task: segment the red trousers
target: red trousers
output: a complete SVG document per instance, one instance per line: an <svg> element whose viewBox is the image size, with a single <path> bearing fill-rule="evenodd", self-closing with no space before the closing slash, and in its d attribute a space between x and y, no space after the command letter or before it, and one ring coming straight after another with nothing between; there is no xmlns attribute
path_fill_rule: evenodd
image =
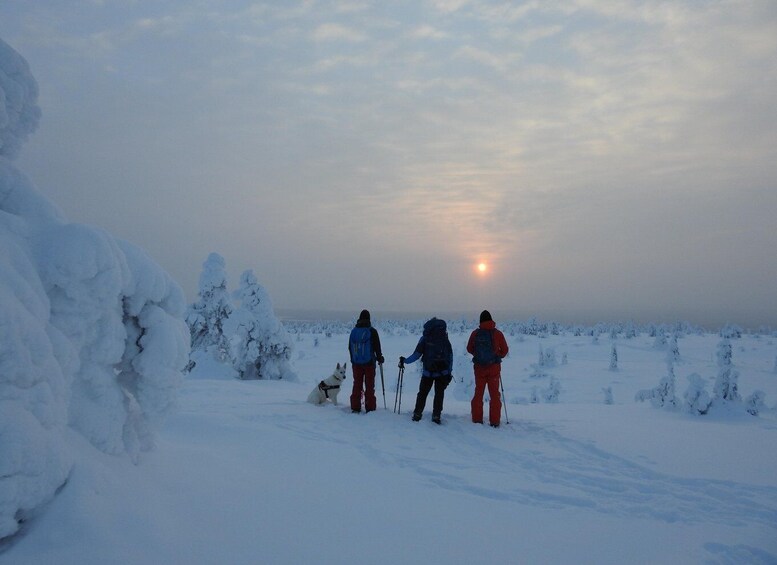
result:
<svg viewBox="0 0 777 565"><path fill-rule="evenodd" d="M484 393L487 385L490 397L489 414L489 423L499 425L500 421L502 407L500 391L500 365L497 364L484 367L479 366L475 367L475 388L474 395L471 402L471 409L472 421L475 423L483 423L483 403Z"/></svg>
<svg viewBox="0 0 777 565"><path fill-rule="evenodd" d="M357 411L361 411L361 403L362 391L364 391L365 412L375 411L377 403L375 393L375 374L376 370L375 365L371 364L360 365L352 364L353 378L353 387L350 399L351 409Z"/></svg>

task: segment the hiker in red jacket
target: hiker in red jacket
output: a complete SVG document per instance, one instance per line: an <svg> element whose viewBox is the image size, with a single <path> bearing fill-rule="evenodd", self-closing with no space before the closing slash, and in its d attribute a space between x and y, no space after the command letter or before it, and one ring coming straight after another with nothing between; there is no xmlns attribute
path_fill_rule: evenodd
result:
<svg viewBox="0 0 777 565"><path fill-rule="evenodd" d="M471 416L474 423L483 423L483 396L487 385L490 398L489 422L492 427L499 427L502 404L499 390L501 375L501 361L508 353L509 349L503 333L497 329L489 311L485 310L480 315L480 323L479 328L473 331L468 341L466 349L473 357L475 384L475 390L471 405Z"/></svg>

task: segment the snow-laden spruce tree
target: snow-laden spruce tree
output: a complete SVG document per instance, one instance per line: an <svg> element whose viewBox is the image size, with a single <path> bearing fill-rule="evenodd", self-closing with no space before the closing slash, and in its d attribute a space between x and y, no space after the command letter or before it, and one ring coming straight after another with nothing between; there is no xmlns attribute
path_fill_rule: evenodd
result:
<svg viewBox="0 0 777 565"><path fill-rule="evenodd" d="M716 354L718 369L718 374L713 389L714 403L725 403L742 401L738 391L738 381L739 373L733 368L732 357L732 347L729 338L723 338L719 343L717 347Z"/></svg>
<svg viewBox="0 0 777 565"><path fill-rule="evenodd" d="M678 337L676 333L674 333L669 343L668 355L672 363L678 363L681 358L679 350L678 341Z"/></svg>
<svg viewBox="0 0 777 565"><path fill-rule="evenodd" d="M241 305L234 310L225 323L224 329L229 337L232 365L243 379L296 379L290 364L292 353L292 340L280 321L275 315L270 298L264 287L259 284L252 270L246 270L241 276L237 297Z"/></svg>
<svg viewBox="0 0 777 565"><path fill-rule="evenodd" d="M616 345L615 343L612 343L611 349L609 369L611 371L618 371L618 355Z"/></svg>
<svg viewBox="0 0 777 565"><path fill-rule="evenodd" d="M180 287L141 250L98 229L68 222L12 163L26 138L36 129L40 113L37 103L37 86L24 59L0 39L0 540L16 533L21 522L48 501L65 481L76 458L89 455L82 445L74 446L78 432L102 451L136 457L141 450L151 447L154 429L175 398L188 354L189 335L183 319L185 304Z"/></svg>
<svg viewBox="0 0 777 565"><path fill-rule="evenodd" d="M227 278L224 258L217 253L211 253L203 264L203 268L199 280L198 300L189 307L186 318L190 330L192 353L199 351L207 352L220 361L225 363L229 358L230 347L228 338L224 332L224 324L233 311L233 307L227 287Z"/></svg>

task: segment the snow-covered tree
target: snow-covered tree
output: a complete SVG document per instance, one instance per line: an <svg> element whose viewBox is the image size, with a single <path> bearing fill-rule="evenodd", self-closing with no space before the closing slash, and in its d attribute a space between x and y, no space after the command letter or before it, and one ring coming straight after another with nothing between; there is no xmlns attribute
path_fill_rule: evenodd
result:
<svg viewBox="0 0 777 565"><path fill-rule="evenodd" d="M555 377L551 377L548 388L547 388L542 391L542 395L545 402L550 403L556 403L558 402L561 390L560 382Z"/></svg>
<svg viewBox="0 0 777 565"><path fill-rule="evenodd" d="M668 353L667 353L669 361L676 363L680 361L680 355L677 338L677 334L673 334L671 339L669 343Z"/></svg>
<svg viewBox="0 0 777 565"><path fill-rule="evenodd" d="M760 390L755 390L745 401L745 405L747 412L754 416L758 416L760 412L765 406L764 400L765 398L765 393Z"/></svg>
<svg viewBox="0 0 777 565"><path fill-rule="evenodd" d="M656 334L653 346L656 349L662 349L666 348L667 344L667 339L665 334L662 330L658 330Z"/></svg>
<svg viewBox="0 0 777 565"><path fill-rule="evenodd" d="M613 342L611 349L609 369L611 371L618 371L618 356L616 346Z"/></svg>
<svg viewBox="0 0 777 565"><path fill-rule="evenodd" d="M658 385L652 389L639 391L635 396L635 400L641 402L649 400L654 407L659 408L663 407L668 408L675 408L678 404L675 392L675 375L672 363L668 361L667 366L667 375L662 377Z"/></svg>
<svg viewBox="0 0 777 565"><path fill-rule="evenodd" d="M777 355L775 358L775 361L773 369L773 373L777 374Z"/></svg>
<svg viewBox="0 0 777 565"><path fill-rule="evenodd" d="M732 357L732 347L728 338L723 338L719 343L717 347L716 354L718 369L718 375L713 390L713 394L715 401L724 403L731 402L736 402L741 400L738 390L738 381L739 373L733 368Z"/></svg>
<svg viewBox="0 0 777 565"><path fill-rule="evenodd" d="M218 360L223 362L229 359L229 341L224 332L224 323L234 310L227 289L227 278L224 258L217 253L211 253L203 264L203 268L199 281L198 300L189 307L186 318L190 331L192 351L208 351Z"/></svg>
<svg viewBox="0 0 777 565"><path fill-rule="evenodd" d="M604 397L604 403L608 405L610 405L614 404L614 400L613 396L612 387L603 387L602 390Z"/></svg>
<svg viewBox="0 0 777 565"><path fill-rule="evenodd" d="M708 413L711 403L711 398L707 392L704 381L700 375L693 373L687 377L689 385L684 394L683 399L683 406L686 411L695 414L703 415Z"/></svg>
<svg viewBox="0 0 777 565"><path fill-rule="evenodd" d="M243 379L294 379L295 375L290 366L292 351L292 340L274 313L270 298L264 287L259 284L253 272L249 270L241 274L240 285L237 295L240 305L227 320L225 327L230 340L230 349L233 366Z"/></svg>
<svg viewBox="0 0 777 565"><path fill-rule="evenodd" d="M40 111L37 105L37 86L24 59L0 39L0 539L13 535L19 529L19 523L51 499L67 478L75 460L89 455L78 437L79 433L101 451L137 458L139 452L152 446L154 429L174 401L188 355L189 335L183 319L185 304L180 287L142 251L102 230L68 222L12 163L25 139L36 129Z"/></svg>

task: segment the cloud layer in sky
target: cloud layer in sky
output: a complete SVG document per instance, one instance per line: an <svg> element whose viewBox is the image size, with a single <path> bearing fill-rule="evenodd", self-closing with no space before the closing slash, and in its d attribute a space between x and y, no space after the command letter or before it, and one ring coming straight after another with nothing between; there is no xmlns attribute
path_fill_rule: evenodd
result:
<svg viewBox="0 0 777 565"><path fill-rule="evenodd" d="M72 218L101 225L147 249L193 295L202 260L213 250L225 256L231 274L253 267L279 307L478 312L483 308L549 317L589 312L596 316L651 319L693 317L704 322L776 323L777 228L777 10L772 1L650 2L589 0L520 3L456 0L377 2L127 2L104 0L65 6L58 2L10 2L0 7L0 35L27 58L40 85L41 127L23 152L24 169ZM482 259L492 264L489 277L477 278L472 266Z"/></svg>

